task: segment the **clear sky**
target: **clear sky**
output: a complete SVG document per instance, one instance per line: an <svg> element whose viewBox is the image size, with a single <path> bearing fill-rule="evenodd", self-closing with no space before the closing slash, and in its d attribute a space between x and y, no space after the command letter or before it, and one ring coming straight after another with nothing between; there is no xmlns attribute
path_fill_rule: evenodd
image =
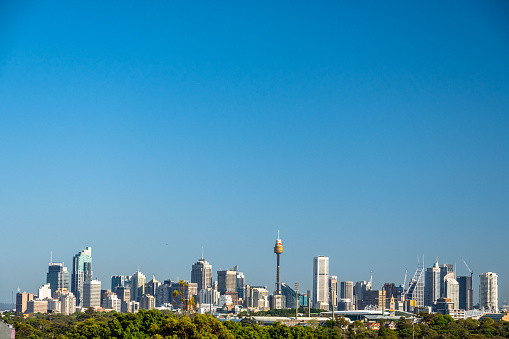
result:
<svg viewBox="0 0 509 339"><path fill-rule="evenodd" d="M62 1L2 1L0 8L0 209L1 247L0 302L10 302L13 289L34 292L45 280L51 250L55 261L62 261L72 270L71 256L88 246L92 247L94 275L109 289L112 274L132 274L138 269L159 279L190 279L191 266L201 255L201 247L215 270L239 266L248 283L274 286L276 258L272 251L279 228L284 248L280 278L289 284L299 281L303 290L312 288L312 258L317 255L330 256L330 272L343 280L368 280L372 270L375 289L387 282L402 284L406 268L411 278L421 254L429 267L437 256L440 263L456 263L459 276L469 274L461 260L462 256L474 271L474 288L477 304L478 274L488 271L499 273L500 303L509 299L509 1L347 2L266 2L156 1L146 2Z"/></svg>

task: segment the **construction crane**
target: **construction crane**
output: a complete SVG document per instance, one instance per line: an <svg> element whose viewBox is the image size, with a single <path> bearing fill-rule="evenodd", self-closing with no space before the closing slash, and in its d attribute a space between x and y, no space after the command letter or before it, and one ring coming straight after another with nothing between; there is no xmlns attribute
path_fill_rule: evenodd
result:
<svg viewBox="0 0 509 339"><path fill-rule="evenodd" d="M474 272L471 270L463 258L462 259L462 260L467 268L471 275L471 280L473 276L473 274Z"/></svg>

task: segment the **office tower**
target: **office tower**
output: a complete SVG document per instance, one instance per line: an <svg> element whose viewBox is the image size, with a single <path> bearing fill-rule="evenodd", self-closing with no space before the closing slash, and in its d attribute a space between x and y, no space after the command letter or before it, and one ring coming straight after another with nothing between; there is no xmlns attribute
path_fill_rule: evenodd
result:
<svg viewBox="0 0 509 339"><path fill-rule="evenodd" d="M479 303L480 307L490 307L494 308L498 311L498 275L491 272L487 272L480 275L479 299Z"/></svg>
<svg viewBox="0 0 509 339"><path fill-rule="evenodd" d="M454 265L452 264L443 264L439 266L440 270L440 296L446 298L445 293L445 279L450 278L451 278L455 279L456 277L454 271Z"/></svg>
<svg viewBox="0 0 509 339"><path fill-rule="evenodd" d="M223 295L227 292L234 292L236 287L236 280L237 272L233 270L223 270L217 272L218 277L217 281L218 285L218 291Z"/></svg>
<svg viewBox="0 0 509 339"><path fill-rule="evenodd" d="M340 284L340 296L342 305L343 305L341 310L350 310L353 308L354 296L353 289L354 291L353 282L354 281L342 281ZM339 300L338 302L338 311L339 309Z"/></svg>
<svg viewBox="0 0 509 339"><path fill-rule="evenodd" d="M397 300L400 295L398 289L394 283L385 283L382 289L384 298L385 298L384 305L385 308L390 308L391 301L391 297L393 300Z"/></svg>
<svg viewBox="0 0 509 339"><path fill-rule="evenodd" d="M424 300L424 306L433 306L437 299L441 297L440 289L441 287L441 270L437 260L432 268L427 268L425 275Z"/></svg>
<svg viewBox="0 0 509 339"><path fill-rule="evenodd" d="M101 306L101 282L97 280L88 280L83 283L83 291L82 296L83 294L82 307L92 307L96 308Z"/></svg>
<svg viewBox="0 0 509 339"><path fill-rule="evenodd" d="M58 299L60 302L60 310L62 314L66 315L70 315L75 313L76 307L76 300L74 296L71 292L69 292L65 293L59 294Z"/></svg>
<svg viewBox="0 0 509 339"><path fill-rule="evenodd" d="M34 299L34 295L30 293L24 292L20 293L19 291L16 295L16 312L21 313L25 313L27 310L27 306L28 302Z"/></svg>
<svg viewBox="0 0 509 339"><path fill-rule="evenodd" d="M191 283L196 283L198 287L198 291L205 289L212 286L212 265L204 259L202 254L202 258L192 265L191 278Z"/></svg>
<svg viewBox="0 0 509 339"><path fill-rule="evenodd" d="M238 294L238 298L240 299L244 299L244 293L245 277L243 272L238 272L236 268L238 267L236 265L235 267L235 271L237 271L236 280L236 291Z"/></svg>
<svg viewBox="0 0 509 339"><path fill-rule="evenodd" d="M117 275L113 275L111 278L111 291L115 292L116 288L119 287L125 287L130 289L131 276Z"/></svg>
<svg viewBox="0 0 509 339"><path fill-rule="evenodd" d="M157 288L162 284L162 283L156 280L154 275L153 274L153 279L147 283L145 285L145 294L147 294L151 295L155 297Z"/></svg>
<svg viewBox="0 0 509 339"><path fill-rule="evenodd" d="M329 296L328 282L329 278L329 258L324 256L318 256L314 257L313 264L313 302L314 308L328 310L329 308L328 302Z"/></svg>
<svg viewBox="0 0 509 339"><path fill-rule="evenodd" d="M130 298L130 294L131 292L130 288L124 287L117 287L115 291L117 296L121 302L121 308L120 312L125 313L127 313L129 309L129 305L131 300Z"/></svg>
<svg viewBox="0 0 509 339"><path fill-rule="evenodd" d="M145 294L145 282L146 278L145 275L138 270L139 271L135 272L131 278L131 301L134 301L139 302L142 295Z"/></svg>
<svg viewBox="0 0 509 339"><path fill-rule="evenodd" d="M337 306L338 302L338 280L337 276L329 276L329 283L328 281L329 287L329 298L328 302L331 310L335 310Z"/></svg>
<svg viewBox="0 0 509 339"><path fill-rule="evenodd" d="M459 285L459 309L468 310L473 310L473 293L472 276L461 276L457 278Z"/></svg>
<svg viewBox="0 0 509 339"><path fill-rule="evenodd" d="M281 283L281 294L285 299L285 303L287 308L295 308L296 306L296 302L297 298L296 291L289 286L285 283Z"/></svg>
<svg viewBox="0 0 509 339"><path fill-rule="evenodd" d="M418 263L418 266L414 275L410 282L410 284L406 296L407 300L415 300L415 307L424 307L424 263ZM406 311L411 311L410 309Z"/></svg>
<svg viewBox="0 0 509 339"><path fill-rule="evenodd" d="M50 285L49 283L42 285L38 290L38 299L42 299L41 300L50 298L52 297Z"/></svg>
<svg viewBox="0 0 509 339"><path fill-rule="evenodd" d="M55 263L51 262L48 269L46 282L50 284L51 294L52 295L59 289L69 289L69 273L66 267L64 267L63 263Z"/></svg>
<svg viewBox="0 0 509 339"><path fill-rule="evenodd" d="M108 294L103 302L104 308L108 309L112 309L119 313L121 312L121 307L122 301L118 297L116 294Z"/></svg>
<svg viewBox="0 0 509 339"><path fill-rule="evenodd" d="M281 294L280 289L280 256L283 252L283 248L282 243L279 236L279 229L278 232L278 237L275 244L274 249L274 253L275 253L277 257L276 278L276 288L275 295L279 295Z"/></svg>
<svg viewBox="0 0 509 339"><path fill-rule="evenodd" d="M71 280L71 291L75 296L78 304L80 307L83 299L82 292L83 294L83 284L85 281L92 280L92 264L91 247L87 247L86 249L76 254L73 258L73 268Z"/></svg>
<svg viewBox="0 0 509 339"><path fill-rule="evenodd" d="M454 309L459 309L459 284L455 279L451 278L446 278L445 281L445 298L450 299L454 304Z"/></svg>
<svg viewBox="0 0 509 339"><path fill-rule="evenodd" d="M364 298L364 293L367 291L371 290L371 285L369 282L365 281L357 281L355 285L354 292L353 290L354 295L354 299L355 309L360 310L364 309L365 306L363 302Z"/></svg>
<svg viewBox="0 0 509 339"><path fill-rule="evenodd" d="M146 294L140 297L140 301L139 308L142 309L151 310L155 308L155 297L151 295Z"/></svg>

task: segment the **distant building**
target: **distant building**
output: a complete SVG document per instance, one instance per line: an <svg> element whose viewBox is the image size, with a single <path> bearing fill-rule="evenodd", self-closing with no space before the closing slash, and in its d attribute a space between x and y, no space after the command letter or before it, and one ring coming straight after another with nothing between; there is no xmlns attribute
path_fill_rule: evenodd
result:
<svg viewBox="0 0 509 339"><path fill-rule="evenodd" d="M366 281L357 281L355 285L354 292L353 290L354 295L354 299L355 309L358 310L363 310L365 306L363 301L364 299L364 295L367 291L371 290L371 283Z"/></svg>
<svg viewBox="0 0 509 339"><path fill-rule="evenodd" d="M71 279L71 292L75 295L78 305L82 306L83 294L83 285L85 281L92 280L92 262L91 247L88 247L80 252L73 257L73 269Z"/></svg>
<svg viewBox="0 0 509 339"><path fill-rule="evenodd" d="M459 308L465 310L473 310L473 293L472 276L461 276L457 278L459 285Z"/></svg>
<svg viewBox="0 0 509 339"><path fill-rule="evenodd" d="M115 292L120 301L121 305L121 311L119 312L125 313L129 312L129 307L131 299L130 297L131 289L127 287L123 287L117 286Z"/></svg>
<svg viewBox="0 0 509 339"><path fill-rule="evenodd" d="M162 283L156 280L154 275L153 278L153 279L147 283L145 285L145 294L147 294L151 295L155 297L156 293L157 287L159 287Z"/></svg>
<svg viewBox="0 0 509 339"><path fill-rule="evenodd" d="M211 304L216 305L218 304L219 296L219 291L215 290L210 287L203 289L198 293L198 297L200 305L203 307L203 305L209 305Z"/></svg>
<svg viewBox="0 0 509 339"><path fill-rule="evenodd" d="M125 287L130 289L131 285L131 278L130 276L120 275L113 275L111 278L111 291L115 292L116 288L119 287Z"/></svg>
<svg viewBox="0 0 509 339"><path fill-rule="evenodd" d="M145 294L145 282L146 278L145 275L138 270L137 272L135 272L131 278L131 300L139 302L140 300L141 295Z"/></svg>
<svg viewBox="0 0 509 339"><path fill-rule="evenodd" d="M244 299L244 293L245 277L243 272L239 272L237 266L235 266L234 269L237 273L236 274L236 291L238 294L238 298L240 299Z"/></svg>
<svg viewBox="0 0 509 339"><path fill-rule="evenodd" d="M451 278L455 279L456 277L454 271L454 265L452 264L443 264L439 266L440 270L440 295L442 298L446 298L445 281L445 279L450 278Z"/></svg>
<svg viewBox="0 0 509 339"><path fill-rule="evenodd" d="M245 289L246 303L248 308L252 308L256 310L269 310L270 307L269 302L269 293L266 286L251 286L248 284Z"/></svg>
<svg viewBox="0 0 509 339"><path fill-rule="evenodd" d="M334 310L337 309L338 301L338 280L337 276L329 276L329 282L328 280L329 290L329 298L328 302L330 307L330 310Z"/></svg>
<svg viewBox="0 0 509 339"><path fill-rule="evenodd" d="M414 275L410 282L409 287L407 291L406 297L407 301L411 300L415 301L415 306L411 302L406 304L410 307L405 310L408 312L413 312L415 308L424 307L424 280L425 276L424 271L424 266L422 263L418 263L418 266Z"/></svg>
<svg viewBox="0 0 509 339"><path fill-rule="evenodd" d="M147 294L146 294L140 297L140 303L139 308L142 309L151 310L155 308L156 306L155 297L151 295Z"/></svg>
<svg viewBox="0 0 509 339"><path fill-rule="evenodd" d="M498 310L498 275L495 273L487 272L480 275L479 300L480 307L492 307Z"/></svg>
<svg viewBox="0 0 509 339"><path fill-rule="evenodd" d="M27 302L27 308L26 313L47 313L48 307L48 302L49 301L45 300L34 299Z"/></svg>
<svg viewBox="0 0 509 339"><path fill-rule="evenodd" d="M289 286L285 283L281 283L281 293L285 298L286 304L286 308L295 308L296 306L296 299L297 301L296 291L294 290Z"/></svg>
<svg viewBox="0 0 509 339"><path fill-rule="evenodd" d="M227 292L234 292L236 289L236 282L237 272L233 270L223 270L217 272L218 281L218 291L223 295Z"/></svg>
<svg viewBox="0 0 509 339"><path fill-rule="evenodd" d="M38 290L38 299L44 300L45 299L51 298L52 296L50 285L49 283L42 285Z"/></svg>
<svg viewBox="0 0 509 339"><path fill-rule="evenodd" d="M352 310L353 308L354 295L353 290L354 290L353 285L353 281L342 281L340 284L340 297L343 303L341 307L344 310ZM338 300L338 311L340 307L339 301ZM350 300L348 304L348 301L345 300Z"/></svg>
<svg viewBox="0 0 509 339"><path fill-rule="evenodd" d="M424 301L424 306L433 306L437 299L441 297L440 289L441 287L441 270L439 266L438 261L436 261L433 267L427 269L425 273Z"/></svg>
<svg viewBox="0 0 509 339"><path fill-rule="evenodd" d="M385 283L382 289L384 294L385 301L384 306L386 308L390 308L391 298L395 300L396 300L401 297L400 296L398 288L396 287L394 283Z"/></svg>
<svg viewBox="0 0 509 339"><path fill-rule="evenodd" d="M83 296L82 307L91 307L96 308L101 306L101 282L97 280L88 280L83 283Z"/></svg>
<svg viewBox="0 0 509 339"><path fill-rule="evenodd" d="M445 292L446 298L451 300L454 304L454 309L459 309L459 284L455 279L451 278L447 278L445 281Z"/></svg>
<svg viewBox="0 0 509 339"><path fill-rule="evenodd" d="M363 309L367 306L371 306L376 307L381 310L385 307L385 295L383 290L368 290L364 292L363 297Z"/></svg>
<svg viewBox="0 0 509 339"><path fill-rule="evenodd" d="M329 297L329 258L325 256L318 256L314 257L313 264L313 296L312 296L314 308L320 309L329 310L329 303L328 305Z"/></svg>
<svg viewBox="0 0 509 339"><path fill-rule="evenodd" d="M61 306L60 312L65 315L70 315L75 313L76 309L76 300L74 296L71 292L66 292L68 293L63 293L58 296L58 300L60 301L60 308Z"/></svg>
<svg viewBox="0 0 509 339"><path fill-rule="evenodd" d="M202 257L202 258L192 265L191 276L191 282L197 284L198 292L202 290L212 286L212 265L208 262Z"/></svg>
<svg viewBox="0 0 509 339"><path fill-rule="evenodd" d="M122 301L118 297L116 294L108 294L105 299L103 303L104 306L103 307L107 309L112 309L119 313L121 312Z"/></svg>
<svg viewBox="0 0 509 339"><path fill-rule="evenodd" d="M50 284L51 294L52 297L56 290L62 288L69 289L69 273L66 267L64 267L63 263L53 263L53 262L49 264L46 282Z"/></svg>
<svg viewBox="0 0 509 339"><path fill-rule="evenodd" d="M34 299L34 295L30 293L25 292L19 293L19 291L16 295L16 312L21 313L25 313L27 310L27 303L32 300Z"/></svg>

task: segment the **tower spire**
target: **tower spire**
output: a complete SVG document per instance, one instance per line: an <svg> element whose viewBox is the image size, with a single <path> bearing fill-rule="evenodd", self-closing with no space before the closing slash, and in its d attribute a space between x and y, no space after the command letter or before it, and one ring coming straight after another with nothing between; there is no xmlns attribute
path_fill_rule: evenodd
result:
<svg viewBox="0 0 509 339"><path fill-rule="evenodd" d="M203 247L202 245L201 257L202 261L204 256L203 255Z"/></svg>

